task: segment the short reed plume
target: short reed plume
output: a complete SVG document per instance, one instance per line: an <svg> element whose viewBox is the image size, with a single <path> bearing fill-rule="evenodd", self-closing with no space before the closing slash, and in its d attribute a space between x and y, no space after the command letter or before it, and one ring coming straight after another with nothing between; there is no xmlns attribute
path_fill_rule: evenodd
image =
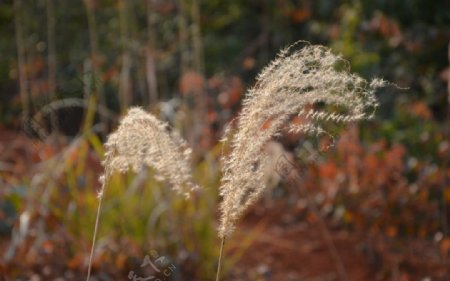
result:
<svg viewBox="0 0 450 281"><path fill-rule="evenodd" d="M152 115L137 107L130 109L127 115L121 122L117 131L109 135L107 142L105 144L106 151L104 165L105 169L105 173L101 178L102 183L108 180L112 172L125 172L130 169L137 172L144 167L149 167L153 168L156 174L156 179L168 181L177 192L188 197L190 192L197 187L193 182L190 164L191 149L187 147L186 143L175 131L171 131L169 126ZM106 184L103 184L99 196L102 196Z"/></svg>
<svg viewBox="0 0 450 281"><path fill-rule="evenodd" d="M307 134L320 134L327 133L323 125L327 122L347 123L363 119L370 118L377 106L377 102L374 91L385 84L384 80L376 79L369 82L354 74L349 73L346 61L339 56L332 54L329 49L322 46L307 45L296 52L292 46L282 51L259 75L255 86L249 90L243 102L243 108L238 120L236 131L230 141L231 153L223 158L223 176L220 189L222 200L220 208L221 212L221 222L219 228L219 235L222 239L222 245L227 237L232 233L238 220L249 206L255 202L266 188L263 178L264 167L267 163L267 159L263 152L264 147L267 142L287 126L290 132L301 132ZM297 115L304 121L300 124L289 124L289 120ZM322 104L322 111L314 107L318 103Z"/></svg>
<svg viewBox="0 0 450 281"><path fill-rule="evenodd" d="M99 195L99 203L89 264L87 280L89 280L91 269L92 260L98 226L102 200L108 181L115 172L125 172L131 169L136 172L144 168L149 167L153 169L156 179L170 183L173 189L180 194L188 197L191 192L197 188L197 185L193 183L190 165L190 157L191 151L187 146L185 141L175 132L170 130L167 124L162 122L152 115L139 108L131 108L128 113L121 121L117 131L110 134L107 141L104 146L106 150L105 157L103 164L105 172L100 178L102 185Z"/></svg>

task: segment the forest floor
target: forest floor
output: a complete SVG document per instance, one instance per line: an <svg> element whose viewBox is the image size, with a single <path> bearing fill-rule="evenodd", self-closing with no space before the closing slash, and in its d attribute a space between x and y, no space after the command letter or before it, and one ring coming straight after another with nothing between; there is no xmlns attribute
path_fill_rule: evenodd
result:
<svg viewBox="0 0 450 281"><path fill-rule="evenodd" d="M331 281L335 280L352 281L450 281L450 261L444 258L436 244L425 239L404 239L400 238L390 239L385 236L373 237L367 234L346 228L341 225L323 219L302 209L292 209L287 207L286 198L270 200L262 200L241 222L236 232L226 244L226 260L228 269L225 280L288 281ZM53 153L39 143L32 143L29 138L23 135L1 130L0 137L0 163L3 171L14 171L13 175L18 178L27 174L33 161L38 161L43 154ZM2 236L0 250L6 250L9 237ZM80 265L79 271L74 280L84 275L84 268ZM10 271L0 263L0 273ZM39 272L39 267L29 271ZM18 157L25 154L29 157Z"/></svg>
<svg viewBox="0 0 450 281"><path fill-rule="evenodd" d="M433 243L421 240L404 240L400 239L392 240L385 237L374 238L362 233L346 230L313 216L308 216L307 220L297 221L294 214L286 208L285 200L280 200L271 206L256 208L247 215L233 239L239 242L245 241L246 237L251 236L249 244L239 260L233 267L227 280L321 281L345 280L350 281L374 281L385 280L408 281L450 281L450 261L446 261L439 256L439 251ZM233 248L231 252L239 250Z"/></svg>

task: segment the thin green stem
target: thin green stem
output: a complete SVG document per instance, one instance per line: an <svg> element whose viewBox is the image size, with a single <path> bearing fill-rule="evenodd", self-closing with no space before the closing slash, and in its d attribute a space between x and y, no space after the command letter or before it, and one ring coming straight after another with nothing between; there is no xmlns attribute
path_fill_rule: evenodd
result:
<svg viewBox="0 0 450 281"><path fill-rule="evenodd" d="M225 241L225 237L222 238L222 239L220 251L218 263L217 270L216 281L219 281L220 272L222 260L223 253Z"/></svg>

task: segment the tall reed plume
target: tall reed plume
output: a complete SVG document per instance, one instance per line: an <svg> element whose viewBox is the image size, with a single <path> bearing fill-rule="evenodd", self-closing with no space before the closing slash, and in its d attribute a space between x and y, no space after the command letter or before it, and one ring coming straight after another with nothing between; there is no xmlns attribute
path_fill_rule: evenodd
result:
<svg viewBox="0 0 450 281"><path fill-rule="evenodd" d="M121 121L117 131L109 135L108 139L104 146L106 150L105 157L103 164L105 172L100 178L102 185L99 194L99 202L88 269L87 281L90 279L91 267L98 226L102 200L108 181L115 172L125 172L130 169L136 172L143 168L148 167L153 168L157 180L169 182L175 191L187 197L197 186L192 180L192 174L190 168L190 157L191 151L187 146L184 140L174 131L171 132L168 125L162 122L152 115L139 108L131 108L128 113Z"/></svg>
<svg viewBox="0 0 450 281"><path fill-rule="evenodd" d="M293 46L281 51L276 59L271 62L259 75L255 86L249 90L243 102L243 107L238 120L236 131L230 141L231 153L223 158L223 174L220 191L223 200L220 207L221 213L221 222L219 228L219 235L222 239L222 244L217 275L218 281L224 241L233 232L236 223L248 207L254 203L266 188L263 178L263 172L268 159L263 152L265 144L287 126L290 132L321 135L327 133L323 126L326 122L347 123L371 117L378 103L374 94L376 89L383 86L385 82L380 79L375 79L369 82L354 74L349 73L348 63L339 56L333 54L325 47L308 45L294 52ZM288 124L290 119L297 115L304 121L300 124ZM318 103L326 105L323 110L313 107Z"/></svg>

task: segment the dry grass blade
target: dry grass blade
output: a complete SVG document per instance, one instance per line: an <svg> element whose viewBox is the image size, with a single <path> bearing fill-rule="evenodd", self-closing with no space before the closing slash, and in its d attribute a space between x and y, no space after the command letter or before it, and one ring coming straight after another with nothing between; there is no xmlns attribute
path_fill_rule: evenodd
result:
<svg viewBox="0 0 450 281"><path fill-rule="evenodd" d="M297 115L304 121L300 124L291 124L288 129L292 132L302 132L308 134L320 134L327 133L323 127L324 123L328 122L347 123L371 117L378 103L374 94L376 89L385 85L384 80L376 79L369 82L354 74L349 73L346 61L339 56L333 54L325 47L308 45L294 52L292 46L282 51L274 61L262 71L257 80L255 87L250 90L243 102L243 107L237 126L237 130L231 140L231 153L223 158L224 170L220 191L223 200L221 204L221 224L219 228L219 236L223 239L232 233L236 222L250 205L256 201L265 188L263 177L264 166L267 160L263 152L264 145L274 136L279 133L293 116ZM326 106L321 110L313 106L319 103Z"/></svg>

